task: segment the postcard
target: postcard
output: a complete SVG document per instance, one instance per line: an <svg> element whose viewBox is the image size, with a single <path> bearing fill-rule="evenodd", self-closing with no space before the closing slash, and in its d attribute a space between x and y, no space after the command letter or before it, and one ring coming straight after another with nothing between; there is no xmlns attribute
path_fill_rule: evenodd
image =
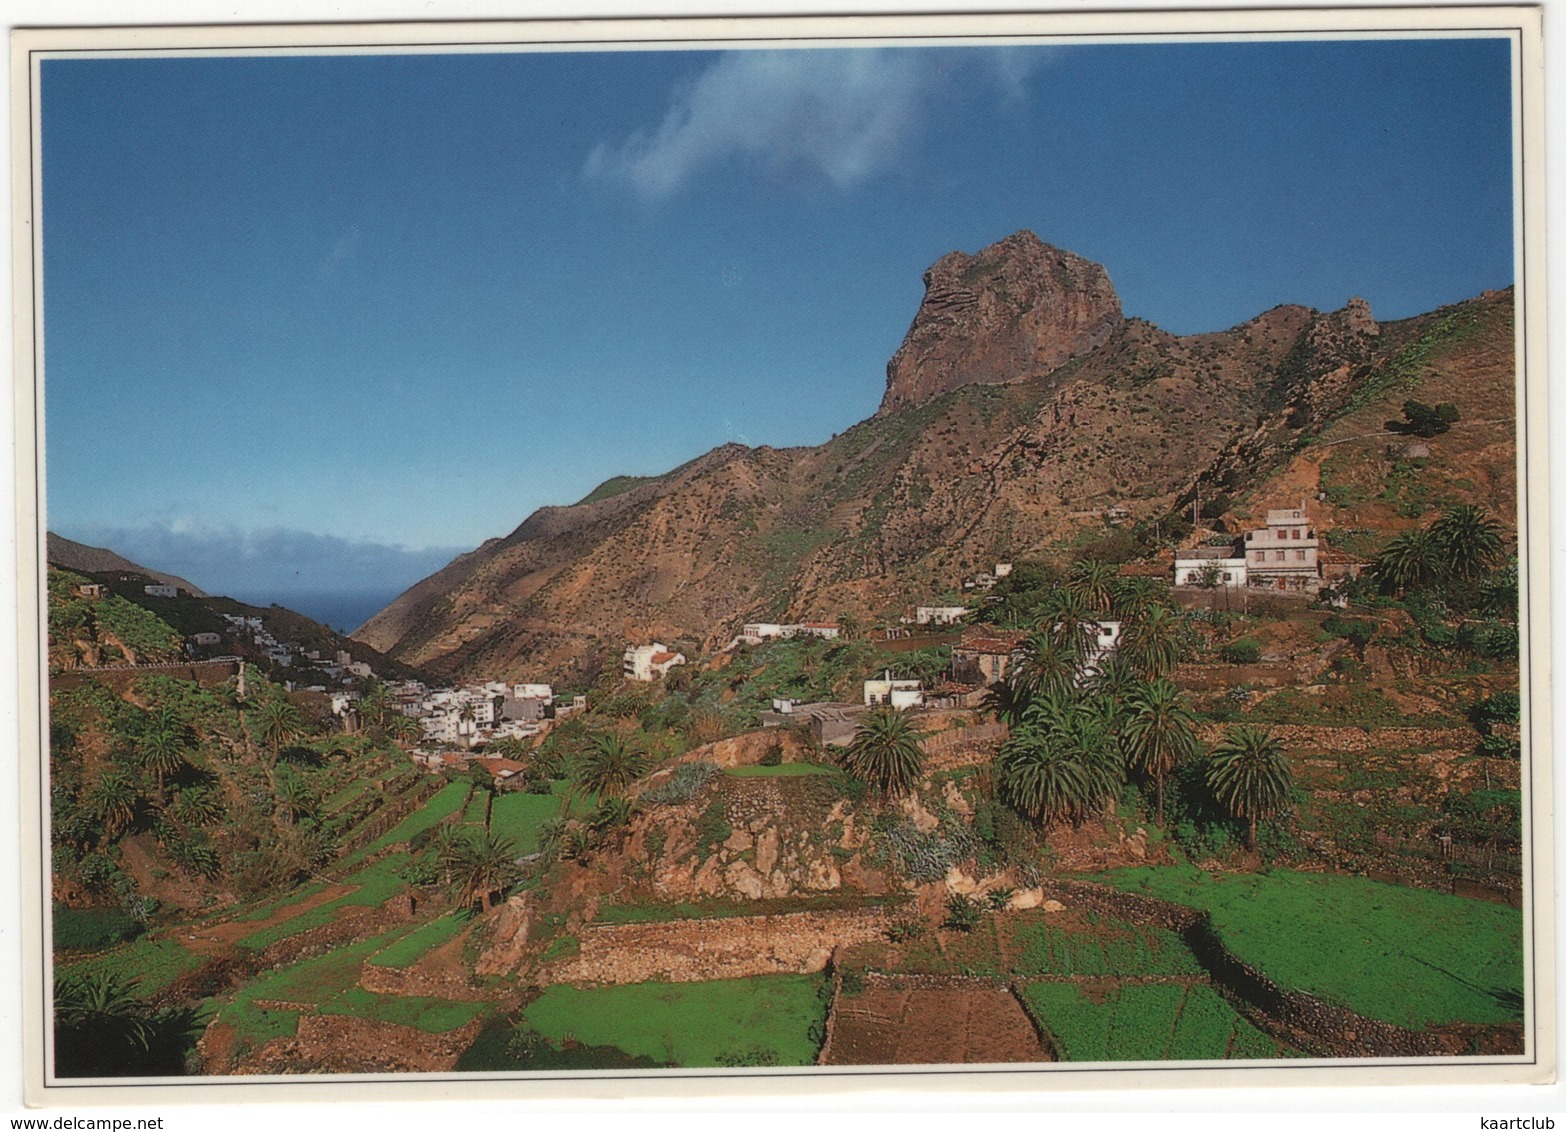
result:
<svg viewBox="0 0 1566 1132"><path fill-rule="evenodd" d="M17 297L27 1100L48 1105L374 1096L574 1097L879 1088L1005 1089L1552 1081L1555 1061L1539 10L1525 7L1334 11L41 29L13 33Z"/></svg>

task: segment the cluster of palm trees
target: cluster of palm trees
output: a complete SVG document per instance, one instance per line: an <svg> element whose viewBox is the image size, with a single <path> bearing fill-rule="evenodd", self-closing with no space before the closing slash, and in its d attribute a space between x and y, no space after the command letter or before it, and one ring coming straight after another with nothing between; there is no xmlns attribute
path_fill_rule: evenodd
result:
<svg viewBox="0 0 1566 1132"><path fill-rule="evenodd" d="M1077 822L1102 810L1134 773L1155 788L1157 822L1164 823L1166 782L1178 766L1198 756L1201 748L1191 708L1171 678L1186 646L1187 628L1180 612L1159 600L1163 588L1149 579L1120 579L1108 565L1090 561L1076 564L1059 590L1040 605L1042 624L1019 645L1005 683L993 689L988 703L1013 729L997 758L995 784L1002 800L1046 828L1064 817ZM1213 753L1207 777L1215 797L1235 816L1248 820L1253 848L1257 820L1285 807L1291 786L1288 767L1276 742L1266 733L1237 727ZM1092 653L1093 634L1103 620L1121 621L1121 643L1114 657L1099 662Z"/></svg>
<svg viewBox="0 0 1566 1132"><path fill-rule="evenodd" d="M1506 544L1501 525L1481 508L1467 503L1448 509L1428 527L1406 532L1392 539L1375 560L1374 574L1380 587L1385 593L1399 595L1420 589L1472 584L1482 581L1505 562Z"/></svg>

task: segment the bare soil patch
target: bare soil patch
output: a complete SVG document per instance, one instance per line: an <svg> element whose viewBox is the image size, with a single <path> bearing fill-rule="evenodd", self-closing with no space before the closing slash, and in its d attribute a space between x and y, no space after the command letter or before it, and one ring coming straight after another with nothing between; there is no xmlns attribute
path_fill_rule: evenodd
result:
<svg viewBox="0 0 1566 1132"><path fill-rule="evenodd" d="M924 981L869 978L860 994L840 995L835 1003L834 1036L828 1064L851 1065L914 1065L1021 1063L1053 1061L1016 998L1003 985L977 982L934 985Z"/></svg>

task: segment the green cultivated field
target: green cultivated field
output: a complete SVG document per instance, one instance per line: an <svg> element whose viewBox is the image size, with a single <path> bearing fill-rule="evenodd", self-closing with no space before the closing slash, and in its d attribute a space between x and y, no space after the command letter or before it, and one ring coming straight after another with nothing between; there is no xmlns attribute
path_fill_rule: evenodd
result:
<svg viewBox="0 0 1566 1132"><path fill-rule="evenodd" d="M551 986L524 1011L529 1026L556 1042L569 1037L588 1045L617 1047L625 1053L683 1067L713 1067L736 1064L797 1066L813 1064L823 1035L830 990L823 976L778 975L698 983L647 983L584 989L561 985Z"/></svg>
<svg viewBox="0 0 1566 1132"><path fill-rule="evenodd" d="M1495 1023L1521 1019L1523 982L1522 917L1510 907L1357 878L1281 871L1216 878L1189 866L1118 870L1095 878L1122 890L1150 895L1210 911L1214 926L1232 952L1286 988L1310 993L1378 1020L1415 1028L1456 1021Z"/></svg>
<svg viewBox="0 0 1566 1132"><path fill-rule="evenodd" d="M471 786L466 782L453 782L446 785L422 806L410 814L388 832L359 850L350 861L360 860L387 846L404 843L462 809L466 803Z"/></svg>
<svg viewBox="0 0 1566 1132"><path fill-rule="evenodd" d="M490 812L489 829L493 833L510 838L515 842L519 854L530 854L539 850L539 830L545 821L561 816L563 800L571 785L564 780L553 783L551 794L544 795L510 792L496 795ZM582 795L572 801L570 814L577 817L590 812L596 803L596 795Z"/></svg>
<svg viewBox="0 0 1566 1132"><path fill-rule="evenodd" d="M329 923L336 918L338 909L351 906L377 907L406 886L398 874L409 859L408 854L392 854L346 878L343 883L358 886L355 890L250 934L239 941L241 946L262 949L280 940Z"/></svg>
<svg viewBox="0 0 1566 1132"><path fill-rule="evenodd" d="M365 959L412 936L418 929L402 924L388 932L260 976L240 990L229 1003L221 1007L217 1019L235 1027L241 1040L252 1049L271 1039L295 1034L301 1010L312 1007L320 1014L338 1014L400 1024L438 1033L458 1028L487 1009L489 1004L420 997L376 994L358 986L360 966ZM297 1004L301 1009L292 1011L281 1004Z"/></svg>
<svg viewBox="0 0 1566 1132"><path fill-rule="evenodd" d="M1235 1012L1219 994L1206 985L1122 984L1110 988L1086 989L1075 983L1033 982L1023 989L1033 1014L1054 1037L1066 1061L1202 1061L1251 1058L1297 1057L1303 1055L1263 1034Z"/></svg>
<svg viewBox="0 0 1566 1132"><path fill-rule="evenodd" d="M456 937L473 922L473 917L465 910L450 913L424 924L372 956L368 961L377 966L395 968L405 968L411 966L430 951Z"/></svg>
<svg viewBox="0 0 1566 1132"><path fill-rule="evenodd" d="M78 962L59 962L59 969L74 974L107 974L135 981L138 994L146 996L164 988L181 976L202 966L205 958L188 950L175 940L167 939L154 941L144 937L130 943Z"/></svg>
<svg viewBox="0 0 1566 1132"><path fill-rule="evenodd" d="M1036 918L1019 921L1012 931L1013 971L1020 975L1097 975L1122 976L1167 975L1201 975L1202 967L1176 934L1151 927L1142 927L1106 920L1097 926L1058 924Z"/></svg>

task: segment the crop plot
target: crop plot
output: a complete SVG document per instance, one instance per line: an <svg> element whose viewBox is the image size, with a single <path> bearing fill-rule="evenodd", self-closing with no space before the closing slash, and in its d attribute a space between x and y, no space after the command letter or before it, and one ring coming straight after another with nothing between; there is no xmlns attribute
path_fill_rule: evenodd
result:
<svg viewBox="0 0 1566 1132"><path fill-rule="evenodd" d="M1200 984L1088 984L1040 981L1026 985L1023 993L1035 1018L1056 1042L1065 1060L1076 1062L1130 1061L1199 1061L1300 1056L1297 1051L1268 1037L1245 1020L1211 987Z"/></svg>

